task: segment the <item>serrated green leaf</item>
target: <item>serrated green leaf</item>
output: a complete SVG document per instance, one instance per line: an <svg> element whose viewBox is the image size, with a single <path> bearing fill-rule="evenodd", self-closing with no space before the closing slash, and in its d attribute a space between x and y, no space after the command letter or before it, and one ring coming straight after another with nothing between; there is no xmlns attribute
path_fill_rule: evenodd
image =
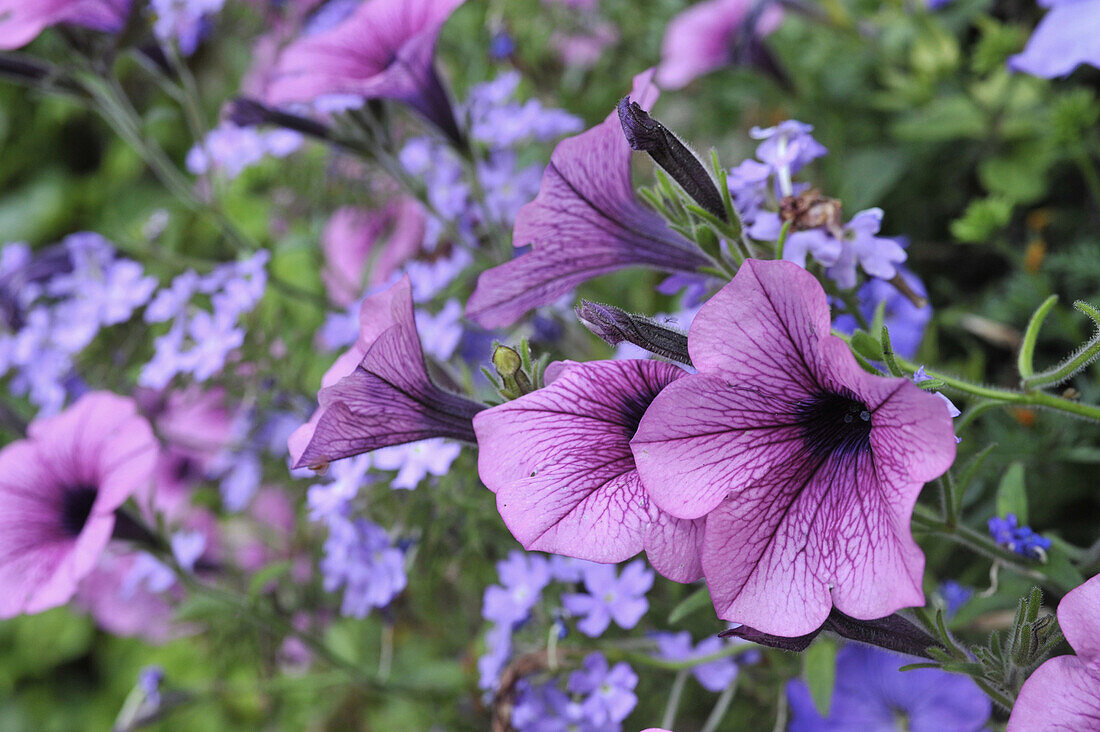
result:
<svg viewBox="0 0 1100 732"><path fill-rule="evenodd" d="M1028 524L1028 508L1023 463L1015 462L1008 467L1001 480L996 495L996 502L997 514L1002 517L1013 514L1017 517L1019 525L1024 526Z"/></svg>
<svg viewBox="0 0 1100 732"><path fill-rule="evenodd" d="M816 709L821 716L828 718L835 684L837 645L829 638L820 638L807 649L804 655L803 673Z"/></svg>

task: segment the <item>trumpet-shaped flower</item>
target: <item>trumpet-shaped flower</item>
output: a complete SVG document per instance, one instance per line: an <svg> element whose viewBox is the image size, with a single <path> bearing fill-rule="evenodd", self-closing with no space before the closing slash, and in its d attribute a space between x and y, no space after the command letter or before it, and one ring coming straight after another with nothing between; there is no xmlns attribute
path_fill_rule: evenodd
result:
<svg viewBox="0 0 1100 732"><path fill-rule="evenodd" d="M613 111L604 122L579 135L565 139L555 148L535 200L522 207L516 217L513 240L517 247L532 245L532 251L482 273L467 306L467 317L487 328L510 325L531 309L552 302L588 279L627 267L642 266L668 271L692 273L710 261L696 246L668 228L661 217L635 200L630 173L631 149L624 136L617 112ZM650 83L652 71L637 75L630 98L648 110L656 99L657 89Z"/></svg>
<svg viewBox="0 0 1100 732"><path fill-rule="evenodd" d="M629 443L646 409L661 390L686 373L673 364L642 360L567 363L551 385L478 414L473 421L479 447L479 472L486 485L496 493L498 509L506 525L526 549L551 552L598 562L622 562L645 548L655 569L676 581L692 581L700 577L699 553L702 522L676 519L653 505L639 479Z"/></svg>
<svg viewBox="0 0 1100 732"><path fill-rule="evenodd" d="M317 465L384 447L408 443L435 437L442 437L475 442L471 419L484 406L439 388L430 379L417 333L409 278L404 277L388 289L366 299L362 306L360 338L350 350L339 358L322 380L318 410L310 421L294 432L288 443L296 467Z"/></svg>
<svg viewBox="0 0 1100 732"><path fill-rule="evenodd" d="M72 598L80 581L94 569L116 528L115 510L151 479L158 448L148 421L138 415L133 401L105 392L92 392L55 417L40 418L29 426L27 439L14 442L0 451L0 588L0 618L41 611L64 604Z"/></svg>
<svg viewBox="0 0 1100 732"><path fill-rule="evenodd" d="M266 102L277 106L294 102L309 102L326 95L356 95L366 99L381 98L396 100L409 105L453 140L461 138L450 102L434 67L434 51L440 31L451 14L465 0L368 0L332 30L301 38L286 48L278 62L266 94Z"/></svg>
<svg viewBox="0 0 1100 732"><path fill-rule="evenodd" d="M679 89L699 77L735 61L735 51L741 50L742 55L748 52L757 37L769 34L778 26L782 18L782 12L777 4L747 0L708 0L691 6L670 21L662 43L662 58L658 73L658 81L664 88Z"/></svg>
<svg viewBox="0 0 1100 732"><path fill-rule="evenodd" d="M955 457L955 439L946 404L907 379L874 376L861 369L843 341L832 335L825 291L810 274L790 262L748 260L731 282L705 304L689 330L689 353L698 373L680 378L660 392L646 412L631 443L642 482L656 506L681 519L706 518L702 566L718 616L776 635L799 636L820 627L833 607L857 619L878 618L924 601L921 585L924 557L909 533L910 515L923 484L946 471Z"/></svg>
<svg viewBox="0 0 1100 732"><path fill-rule="evenodd" d="M1024 50L1008 59L1008 67L1012 70L1047 78L1066 76L1083 63L1096 67L1100 66L1100 3L1083 0L1040 0L1039 4L1051 8L1035 29Z"/></svg>
<svg viewBox="0 0 1100 732"><path fill-rule="evenodd" d="M67 23L105 32L116 32L122 29L130 10L131 0L0 0L0 48L5 50L19 48L31 42L46 28L58 24Z"/></svg>
<svg viewBox="0 0 1100 732"><path fill-rule="evenodd" d="M1067 594L1058 605L1057 618L1062 631L1076 655L1059 656L1046 661L1028 678L1020 692L1008 723L1008 732L1026 732L1030 730L1091 730L1100 725L1100 574Z"/></svg>

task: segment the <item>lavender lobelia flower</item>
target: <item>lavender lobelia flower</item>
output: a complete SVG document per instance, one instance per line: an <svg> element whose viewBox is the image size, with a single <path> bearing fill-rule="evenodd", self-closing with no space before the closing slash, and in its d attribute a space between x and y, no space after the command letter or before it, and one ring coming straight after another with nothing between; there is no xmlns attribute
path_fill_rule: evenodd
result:
<svg viewBox="0 0 1100 732"><path fill-rule="evenodd" d="M627 662L620 662L611 667L602 653L594 652L584 658L581 668L570 674L566 689L574 694L585 695L581 708L588 723L603 729L619 724L627 717L637 704L637 696L633 693L639 679Z"/></svg>
<svg viewBox="0 0 1100 732"><path fill-rule="evenodd" d="M105 392L88 393L62 414L37 420L30 425L27 438L10 444L0 452L0 587L0 617L7 618L23 613L34 613L64 604L72 598L81 579L92 571L114 533L125 527L116 523L115 510L151 478L158 448L149 424L137 414L134 401Z"/></svg>
<svg viewBox="0 0 1100 732"><path fill-rule="evenodd" d="M1065 638L1076 654L1055 657L1046 661L1028 677L1017 698L1008 723L1008 732L1027 732L1031 730L1046 730L1071 731L1096 729L1100 716L1100 602L1100 574L1068 593L1058 605L1057 619Z"/></svg>
<svg viewBox="0 0 1100 732"><path fill-rule="evenodd" d="M416 329L410 281L404 277L388 289L365 299L362 310L360 339L349 352L341 356L325 376L318 397L320 405L310 422L297 429L288 442L295 468L316 465L381 448L436 437L444 437L470 442L476 441L471 419L485 406L443 390L430 381Z"/></svg>
<svg viewBox="0 0 1100 732"><path fill-rule="evenodd" d="M914 359L920 346L925 329L932 316L932 306L927 304L919 307L890 283L878 278L871 278L859 288L857 293L860 310L866 319L871 322L879 305L885 302L884 323L888 328L892 347L896 353L907 359ZM902 265L896 269L912 291L922 298L927 298L927 290L919 278ZM835 330L849 335L857 329L858 323L854 315L843 313L834 317L833 326Z"/></svg>
<svg viewBox="0 0 1100 732"><path fill-rule="evenodd" d="M628 267L645 266L672 272L692 273L710 261L696 246L668 228L659 215L641 205L635 198L630 176L631 149L624 136L616 110L604 122L581 134L564 140L554 149L537 197L518 211L513 238L516 246L533 245L532 251L480 274L476 290L467 304L467 317L488 328L510 325L532 308L550 303L590 278ZM630 98L648 110L657 97L651 71L636 76Z"/></svg>
<svg viewBox="0 0 1100 732"><path fill-rule="evenodd" d="M378 287L390 281L402 265L416 254L423 242L425 229L424 217L418 204L412 198L402 197L371 211L343 206L331 216L322 234L321 243L325 261L322 276L331 300L339 306L347 306L361 296L365 287Z"/></svg>
<svg viewBox="0 0 1100 732"><path fill-rule="evenodd" d="M708 656L719 652L726 646L726 642L714 635L703 639L697 645L693 645L690 632L683 631L678 633L658 633L654 636L657 646L657 658L674 661L683 661ZM737 662L731 656L691 667L692 673L702 686L712 692L720 692L732 683L738 674Z"/></svg>
<svg viewBox="0 0 1100 732"><path fill-rule="evenodd" d="M670 89L682 88L698 77L711 72L734 61L735 39L742 35L744 44L752 43L755 37L771 34L782 20L782 12L778 5L757 0L709 0L691 6L671 20L664 35L661 53L662 58L657 74L657 81L663 87Z"/></svg>
<svg viewBox="0 0 1100 732"><path fill-rule="evenodd" d="M476 415L473 423L479 446L479 472L486 485L497 495L497 507L506 525L526 549L551 552L593 561L613 563L623 561L645 549L655 569L672 579L686 583L700 578L699 550L702 538L702 522L674 518L651 503L638 476L629 442L648 405L660 391L686 373L670 363L642 360L566 363L551 385Z"/></svg>
<svg viewBox="0 0 1100 732"><path fill-rule="evenodd" d="M1100 4L1089 0L1040 0L1039 4L1050 9L1035 29L1024 50L1008 59L1008 69L1046 78L1065 77L1083 63L1100 68Z"/></svg>
<svg viewBox="0 0 1100 732"><path fill-rule="evenodd" d="M130 11L131 0L0 0L0 48L5 50L19 48L31 42L46 28L58 24L67 23L109 33L120 31L125 24Z"/></svg>
<svg viewBox="0 0 1100 732"><path fill-rule="evenodd" d="M438 35L449 16L465 0L367 0L332 30L301 38L283 50L266 93L266 102L275 105L312 101L324 95L357 95L366 99L381 98L401 101L413 108L455 142L461 144L462 138L446 93L435 69L433 58Z"/></svg>
<svg viewBox="0 0 1100 732"><path fill-rule="evenodd" d="M943 402L906 379L874 376L860 369L845 343L831 334L826 294L813 276L789 262L747 260L733 280L702 307L689 332L689 353L699 373L682 377L662 390L647 410L631 443L643 485L657 506L681 519L706 518L702 566L718 616L770 634L799 637L820 627L833 607L857 619L875 619L923 602L921 583L924 557L909 533L910 516L922 485L948 469L956 453L950 416Z"/></svg>
<svg viewBox="0 0 1100 732"><path fill-rule="evenodd" d="M968 678L938 669L919 669L903 672L897 670L911 661L899 655L862 645L847 645L838 652L836 662L836 684L828 717L824 718L818 713L806 684L800 680L792 680L787 686L792 715L789 732L838 732L842 730L937 732L944 729L959 732L976 732L984 728L991 714L991 702L973 681ZM1048 729L1041 725L1027 729Z"/></svg>
<svg viewBox="0 0 1100 732"><path fill-rule="evenodd" d="M501 585L491 585L484 591L482 614L485 619L510 629L522 623L529 616L531 609L540 601L542 592L551 580L550 566L546 558L541 555L512 551L507 558L496 564Z"/></svg>
<svg viewBox="0 0 1100 732"><path fill-rule="evenodd" d="M570 593L562 596L562 602L566 611L575 616L583 616L577 625L579 631L591 637L598 637L606 630L612 620L623 629L633 628L649 608L645 595L652 586L654 574L645 568L644 562L637 560L623 567L621 574L617 574L615 565L591 564L584 567L584 583L587 593Z"/></svg>
<svg viewBox="0 0 1100 732"><path fill-rule="evenodd" d="M162 43L177 42L182 53L188 56L194 52L207 29L210 16L221 11L226 0L150 0L150 7L155 15L153 29L156 36Z"/></svg>

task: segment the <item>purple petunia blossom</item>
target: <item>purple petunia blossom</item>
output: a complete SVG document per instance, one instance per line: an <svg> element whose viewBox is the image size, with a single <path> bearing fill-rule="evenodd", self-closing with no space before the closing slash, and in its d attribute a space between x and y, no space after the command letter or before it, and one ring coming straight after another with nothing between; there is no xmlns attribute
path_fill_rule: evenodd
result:
<svg viewBox="0 0 1100 732"><path fill-rule="evenodd" d="M24 613L35 613L64 604L72 598L81 579L92 571L116 529L115 510L151 479L158 447L149 423L137 414L134 401L105 392L88 393L60 415L38 419L29 426L27 439L17 441L0 450L0 588L0 619Z"/></svg>
<svg viewBox="0 0 1100 732"><path fill-rule="evenodd" d="M266 102L275 105L312 101L324 95L357 95L366 99L380 98L397 100L409 105L456 142L462 139L447 95L435 69L433 57L438 36L446 20L464 0L367 0L332 30L301 38L286 48L281 55L266 94Z"/></svg>
<svg viewBox="0 0 1100 732"><path fill-rule="evenodd" d="M633 628L649 608L645 595L652 586L654 574L646 569L643 561L634 561L623 567L621 575L617 575L615 566L606 564L592 564L584 568L584 584L588 594L574 593L562 595L562 602L565 610L574 616L584 616L577 624L578 630L591 637L598 637L606 630L612 620L623 629Z"/></svg>
<svg viewBox="0 0 1100 732"><path fill-rule="evenodd" d="M853 644L840 649L836 659L836 682L828 718L823 718L816 709L807 686L802 680L792 680L787 687L792 716L788 731L793 732L841 732L849 730L880 732L907 730L914 732L976 732L983 729L991 714L991 702L973 681L966 677L937 669L919 669L902 672L897 670L911 661L905 657L863 645ZM1048 729L1041 725L1027 729Z"/></svg>
<svg viewBox="0 0 1100 732"><path fill-rule="evenodd" d="M717 636L706 637L693 647L690 631L683 631L678 633L657 633L654 638L657 644L657 658L673 661L685 661L712 655L726 647L727 643ZM712 692L720 692L730 685L737 676L738 667L735 659L728 657L691 667L691 672L703 687Z"/></svg>
<svg viewBox="0 0 1100 732"><path fill-rule="evenodd" d="M667 271L692 273L710 261L696 246L668 228L662 218L636 200L630 178L631 152L615 110L604 122L581 134L564 140L555 148L535 200L519 209L512 238L517 247L532 245L532 251L482 273L466 308L468 318L487 328L510 325L531 309L550 303L590 278L628 267L644 266ZM648 110L657 96L650 71L636 76L631 98Z"/></svg>
<svg viewBox="0 0 1100 732"><path fill-rule="evenodd" d="M336 305L347 306L359 298L366 288L379 287L391 281L401 266L418 252L424 239L425 227L424 217L419 205L412 198L402 197L374 210L364 210L351 207L342 207L333 214L326 225L321 238L324 261L322 276L330 298Z"/></svg>
<svg viewBox="0 0 1100 732"><path fill-rule="evenodd" d="M57 24L66 23L110 33L120 31L124 25L130 11L131 0L0 0L0 50L19 48L31 42L46 28Z"/></svg>
<svg viewBox="0 0 1100 732"><path fill-rule="evenodd" d="M923 484L946 471L956 455L951 419L943 402L906 379L874 376L862 370L844 342L831 334L826 294L813 276L790 262L747 260L732 281L705 304L688 332L689 353L699 373L685 376L666 387L649 406L631 443L641 479L654 503L674 516L686 519L706 518L702 566L718 616L775 635L800 636L820 627L833 607L857 619L881 618L900 608L923 604L921 579L925 558L909 533L911 513Z"/></svg>
<svg viewBox="0 0 1100 732"><path fill-rule="evenodd" d="M1072 732L1097 729L1100 724L1100 574L1068 593L1058 605L1057 618L1063 634L1077 655L1059 656L1046 661L1026 680L1018 696L1008 723L1008 732L1029 732L1033 730L1046 730Z"/></svg>
<svg viewBox="0 0 1100 732"><path fill-rule="evenodd" d="M1092 0L1040 0L1039 4L1050 9L1035 29L1023 52L1008 58L1008 69L1046 78L1065 77L1083 63L1100 68L1100 4Z"/></svg>
<svg viewBox="0 0 1100 732"><path fill-rule="evenodd" d="M593 561L613 563L623 561L645 549L655 569L672 579L686 583L700 578L699 550L702 538L702 521L677 520L650 503L634 464L629 443L648 405L661 390L686 373L677 366L657 361L628 360L565 364L556 379L544 388L476 415L473 423L479 446L479 473L486 486L497 495L497 507L506 525L526 549L551 552Z"/></svg>
<svg viewBox="0 0 1100 732"><path fill-rule="evenodd" d="M771 34L782 20L782 11L777 4L767 3L767 7L757 16L759 0L709 0L691 6L670 21L664 36L661 53L662 59L657 72L657 82L664 88L675 90L684 87L694 79L733 62L734 43L740 35L747 44L753 37ZM744 27L750 22L754 27Z"/></svg>
<svg viewBox="0 0 1100 732"><path fill-rule="evenodd" d="M289 441L289 448L295 467L317 465L380 448L436 437L444 437L470 442L475 442L472 419L483 405L439 388L429 378L416 329L410 281L406 276L389 288L366 299L362 307L360 339L349 352L341 356L325 376L318 396L319 408L311 420L294 432Z"/></svg>

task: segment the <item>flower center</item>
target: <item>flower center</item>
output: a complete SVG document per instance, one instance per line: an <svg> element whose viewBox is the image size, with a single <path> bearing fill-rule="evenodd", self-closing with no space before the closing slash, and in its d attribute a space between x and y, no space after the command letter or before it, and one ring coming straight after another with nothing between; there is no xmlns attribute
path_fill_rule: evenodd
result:
<svg viewBox="0 0 1100 732"><path fill-rule="evenodd" d="M871 413L863 402L847 395L831 392L823 392L797 405L798 421L804 442L811 453L819 456L832 455L851 455L870 450Z"/></svg>
<svg viewBox="0 0 1100 732"><path fill-rule="evenodd" d="M61 510L61 526L66 535L75 537L81 533L88 519L97 496L97 488L93 487L83 486L69 489L64 493Z"/></svg>

